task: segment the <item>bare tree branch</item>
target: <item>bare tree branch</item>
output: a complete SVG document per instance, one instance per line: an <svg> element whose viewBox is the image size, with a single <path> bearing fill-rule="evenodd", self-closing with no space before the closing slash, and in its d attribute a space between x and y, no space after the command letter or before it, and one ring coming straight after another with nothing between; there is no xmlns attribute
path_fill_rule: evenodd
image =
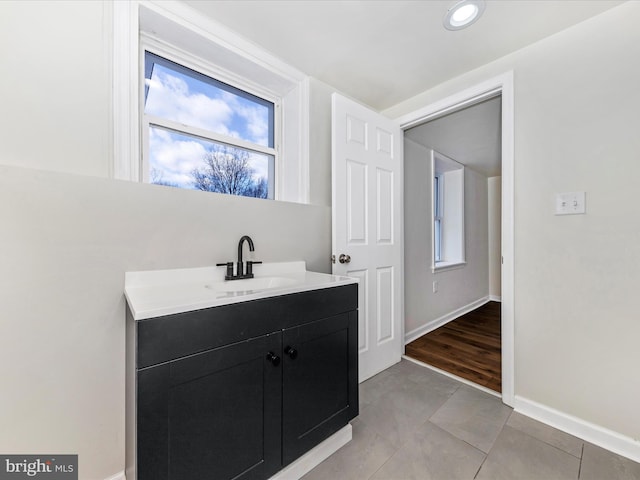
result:
<svg viewBox="0 0 640 480"><path fill-rule="evenodd" d="M267 198L267 181L263 178L254 181L254 171L249 164L249 153L243 150L224 145L217 145L208 152L203 159L205 166L192 171L194 186L199 190L262 198Z"/></svg>

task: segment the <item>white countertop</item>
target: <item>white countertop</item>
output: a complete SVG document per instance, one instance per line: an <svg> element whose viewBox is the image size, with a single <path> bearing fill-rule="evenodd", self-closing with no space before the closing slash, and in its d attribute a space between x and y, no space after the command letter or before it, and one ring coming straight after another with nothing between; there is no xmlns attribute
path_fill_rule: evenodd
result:
<svg viewBox="0 0 640 480"><path fill-rule="evenodd" d="M129 272L125 272L125 295L134 320L139 320L270 297L357 283L356 278L307 271L305 261L293 262L269 263L254 265L254 279L224 281L225 267L204 267L198 268Z"/></svg>

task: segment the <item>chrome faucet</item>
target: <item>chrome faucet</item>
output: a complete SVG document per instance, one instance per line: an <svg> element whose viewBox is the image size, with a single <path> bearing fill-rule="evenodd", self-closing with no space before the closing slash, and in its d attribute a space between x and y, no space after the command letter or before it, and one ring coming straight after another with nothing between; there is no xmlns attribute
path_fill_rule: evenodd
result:
<svg viewBox="0 0 640 480"><path fill-rule="evenodd" d="M255 247L252 240L249 236L245 235L239 240L238 247L238 254L236 266L236 272L234 276L233 271L233 262L228 262L216 264L218 266L227 266L225 280L232 280L252 278L254 277L252 269L254 264L261 264L261 261L246 261L246 271L244 267L243 256L243 245L246 240L249 246L249 251L253 252Z"/></svg>

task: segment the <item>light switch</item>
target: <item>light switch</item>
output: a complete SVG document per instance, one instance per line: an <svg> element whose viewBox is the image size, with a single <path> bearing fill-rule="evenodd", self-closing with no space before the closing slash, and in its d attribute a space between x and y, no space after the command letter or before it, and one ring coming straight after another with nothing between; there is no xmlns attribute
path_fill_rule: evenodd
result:
<svg viewBox="0 0 640 480"><path fill-rule="evenodd" d="M555 200L555 215L586 214L585 192L572 192L568 193L557 193Z"/></svg>

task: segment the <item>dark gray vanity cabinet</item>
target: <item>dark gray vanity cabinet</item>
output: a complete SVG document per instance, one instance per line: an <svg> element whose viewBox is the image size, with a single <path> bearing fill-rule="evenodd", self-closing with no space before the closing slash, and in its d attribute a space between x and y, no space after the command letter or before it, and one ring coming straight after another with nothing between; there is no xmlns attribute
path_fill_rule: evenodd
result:
<svg viewBox="0 0 640 480"><path fill-rule="evenodd" d="M265 478L280 468L280 451L279 447L281 412L281 369L265 361L265 351L280 351L280 335L267 335L144 369L138 372L138 479L220 479L233 478L254 479Z"/></svg>
<svg viewBox="0 0 640 480"><path fill-rule="evenodd" d="M358 414L357 394L353 390L353 385L358 386L357 368L349 370L348 366L357 364L357 313L353 311L284 330L283 335L283 351L284 355L283 376L283 417L282 421L283 449L283 464L287 465L345 425Z"/></svg>
<svg viewBox="0 0 640 480"><path fill-rule="evenodd" d="M138 480L266 479L339 430L358 414L357 353L357 284L274 297L145 320L135 322L136 338L136 471Z"/></svg>

